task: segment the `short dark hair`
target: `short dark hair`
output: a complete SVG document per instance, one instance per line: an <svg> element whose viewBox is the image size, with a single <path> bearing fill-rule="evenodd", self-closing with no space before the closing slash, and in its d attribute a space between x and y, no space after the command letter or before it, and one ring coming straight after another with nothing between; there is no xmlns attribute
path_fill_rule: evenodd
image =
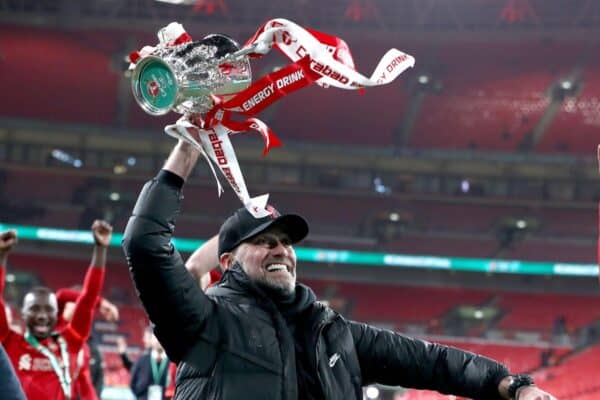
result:
<svg viewBox="0 0 600 400"><path fill-rule="evenodd" d="M25 295L23 299L23 306L25 306L25 300L29 294L31 294L37 296L55 296L55 293L50 288L43 286L36 286L29 290Z"/></svg>
<svg viewBox="0 0 600 400"><path fill-rule="evenodd" d="M32 293L32 294L41 295L55 295L54 290L53 292L50 288L43 286L36 286L27 292L27 294Z"/></svg>

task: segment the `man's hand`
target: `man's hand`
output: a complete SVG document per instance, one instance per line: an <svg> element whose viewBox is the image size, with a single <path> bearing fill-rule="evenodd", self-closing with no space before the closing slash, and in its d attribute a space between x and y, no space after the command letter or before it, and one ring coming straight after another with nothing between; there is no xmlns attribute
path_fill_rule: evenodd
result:
<svg viewBox="0 0 600 400"><path fill-rule="evenodd" d="M529 386L524 386L516 390L516 400L556 400L556 398L550 394L533 385Z"/></svg>
<svg viewBox="0 0 600 400"><path fill-rule="evenodd" d="M200 130L203 125L204 124L201 116L196 114L189 114L184 117L187 121L188 121L195 126L195 128L189 127L191 128L187 128L187 132L193 137L196 142L201 143L200 136Z"/></svg>
<svg viewBox="0 0 600 400"><path fill-rule="evenodd" d="M117 307L112 303L106 299L102 299L99 306L99 311L105 320L109 322L117 322L119 319L119 311Z"/></svg>
<svg viewBox="0 0 600 400"><path fill-rule="evenodd" d="M101 220L95 220L92 225L91 229L93 234L95 245L102 247L108 247L111 241L113 228L108 222Z"/></svg>
<svg viewBox="0 0 600 400"><path fill-rule="evenodd" d="M8 230L0 233L0 255L4 255L9 253L16 244L18 240L17 239L17 232L14 230Z"/></svg>

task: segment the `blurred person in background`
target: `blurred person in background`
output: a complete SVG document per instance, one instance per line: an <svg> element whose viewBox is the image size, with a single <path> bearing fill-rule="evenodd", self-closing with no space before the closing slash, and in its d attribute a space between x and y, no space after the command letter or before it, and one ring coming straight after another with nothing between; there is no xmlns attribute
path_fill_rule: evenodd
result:
<svg viewBox="0 0 600 400"><path fill-rule="evenodd" d="M123 367L124 368L128 371L130 371L133 364L127 353L127 343L124 337L118 337L115 342L116 343L117 351L121 360Z"/></svg>
<svg viewBox="0 0 600 400"><path fill-rule="evenodd" d="M7 321L2 296L0 298L0 339L16 371L24 392L29 400L62 399L74 399L77 395L74 383L77 372L77 357L91 331L94 308L98 300L103 283L107 249L112 235L112 227L104 221L95 220L91 228L94 241L91 263L86 275L83 290L75 306L72 319L60 332L55 329L58 321L58 304L55 293L45 287L36 287L25 295L21 314L27 329L23 335L11 330ZM0 233L0 296L4 290L5 270L9 254L17 242L17 233L13 230ZM95 393L91 393L89 398L96 398Z"/></svg>
<svg viewBox="0 0 600 400"><path fill-rule="evenodd" d="M143 187L126 229L122 245L141 300L169 357L179 364L175 399L209 398L214 399L363 399L362 387L371 383L435 390L465 397L490 399L549 400L554 398L535 386L531 378L524 375L511 375L504 366L490 359L457 349L427 342L348 320L318 302L311 289L296 282L296 258L293 246L308 234L308 224L298 215L280 215L272 208L272 215L257 220L243 207L226 220L220 229L218 243L219 263L225 272L219 284L208 289L205 294L189 272L171 241L182 197L181 189L197 161L200 152L181 140L175 147L158 175ZM196 129L187 129L191 135L199 135Z"/></svg>
<svg viewBox="0 0 600 400"><path fill-rule="evenodd" d="M127 342L124 337L120 336L116 340L117 351L121 359L123 366L127 371L131 371L132 365L133 367L133 362L129 356L127 352ZM150 351L152 345L152 341L154 336L151 327L146 327L143 332L142 339L143 348L144 352Z"/></svg>
<svg viewBox="0 0 600 400"><path fill-rule="evenodd" d="M93 330L77 357L77 369L74 381L76 387L77 397L80 400L84 400L96 398L100 398L104 384L103 358L93 334ZM59 319L56 329L60 331L62 327L72 320L76 302L81 295L81 291L76 288L61 288L56 293ZM119 318L119 309L112 303L101 296L97 301L96 309L106 322L117 322Z"/></svg>
<svg viewBox="0 0 600 400"><path fill-rule="evenodd" d="M131 377L130 388L138 400L161 400L166 398L165 392L170 383L169 366L170 362L162 346L156 337L152 335L149 348L136 360L131 369Z"/></svg>
<svg viewBox="0 0 600 400"><path fill-rule="evenodd" d="M122 362L124 368L130 372L133 366L133 362L127 353L127 343L124 337L121 336L116 339L117 350ZM175 381L177 365L174 363L169 363L167 385L164 392L164 397L168 399L173 398L175 391ZM147 327L144 331L142 340L144 347L144 352L151 350L152 341L155 340L151 327Z"/></svg>

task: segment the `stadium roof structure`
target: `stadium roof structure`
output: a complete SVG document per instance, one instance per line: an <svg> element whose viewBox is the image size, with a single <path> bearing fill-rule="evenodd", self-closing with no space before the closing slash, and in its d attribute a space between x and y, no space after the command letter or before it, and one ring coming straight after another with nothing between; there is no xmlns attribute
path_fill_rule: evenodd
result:
<svg viewBox="0 0 600 400"><path fill-rule="evenodd" d="M464 38L473 33L489 33L500 38L526 34L547 35L557 34L585 38L600 30L600 2L593 0L353 0L292 0L288 1L252 0L88 0L84 2L52 0L14 0L0 2L0 22L28 25L32 24L61 27L114 27L155 30L157 25L174 20L189 26L201 26L204 31L225 29L232 34L253 31L262 23L271 18L282 17L319 29L347 34L351 32L393 35L457 35Z"/></svg>

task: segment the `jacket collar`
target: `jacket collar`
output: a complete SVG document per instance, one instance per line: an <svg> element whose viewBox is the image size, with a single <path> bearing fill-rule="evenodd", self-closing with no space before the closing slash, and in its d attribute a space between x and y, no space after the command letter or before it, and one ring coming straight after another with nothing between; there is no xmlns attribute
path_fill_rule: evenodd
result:
<svg viewBox="0 0 600 400"><path fill-rule="evenodd" d="M282 304L271 296L259 286L252 282L239 263L235 263L229 268L225 272L217 288L219 287L229 289L230 292L246 297L255 297L259 300L271 302L284 313L296 314L302 312L312 305L317 303L316 296L310 287L299 283L296 284L295 293L293 300L287 304ZM216 291L218 296L218 289Z"/></svg>

